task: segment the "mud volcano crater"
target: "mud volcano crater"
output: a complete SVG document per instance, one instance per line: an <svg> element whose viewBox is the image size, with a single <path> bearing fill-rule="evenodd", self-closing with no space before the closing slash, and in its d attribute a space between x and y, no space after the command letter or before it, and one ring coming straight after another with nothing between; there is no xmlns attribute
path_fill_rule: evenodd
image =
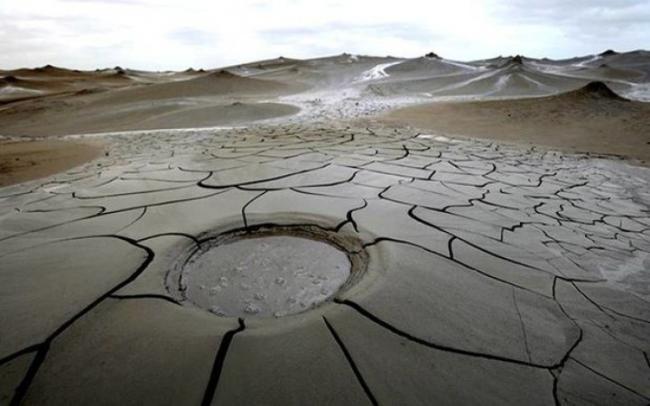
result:
<svg viewBox="0 0 650 406"><path fill-rule="evenodd" d="M183 254L168 274L166 281L167 288L182 304L199 307L221 317L243 317L276 318L311 310L331 300L340 292L349 288L362 277L367 265L367 254L358 239L316 226L282 227L261 227L254 230L241 230L223 233L206 239L199 246Z"/></svg>

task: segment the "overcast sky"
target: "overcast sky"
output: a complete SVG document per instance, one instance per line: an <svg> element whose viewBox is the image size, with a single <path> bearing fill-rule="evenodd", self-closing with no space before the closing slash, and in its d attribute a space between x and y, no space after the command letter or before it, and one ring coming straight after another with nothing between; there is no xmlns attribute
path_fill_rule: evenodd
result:
<svg viewBox="0 0 650 406"><path fill-rule="evenodd" d="M650 0L395 0L31 0L0 0L0 68L30 67L50 64L83 69L120 65L124 67L155 70L216 67L278 56L304 58L342 53L415 57L431 51L451 59L466 60L521 53L528 56L560 58L597 53L606 49L631 50L650 46Z"/></svg>

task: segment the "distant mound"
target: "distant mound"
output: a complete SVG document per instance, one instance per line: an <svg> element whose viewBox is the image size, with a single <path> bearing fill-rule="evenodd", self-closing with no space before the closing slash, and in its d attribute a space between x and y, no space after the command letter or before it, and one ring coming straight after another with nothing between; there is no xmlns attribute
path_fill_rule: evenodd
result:
<svg viewBox="0 0 650 406"><path fill-rule="evenodd" d="M426 54L425 55L426 58L441 59L441 57L437 54L433 52L430 52Z"/></svg>
<svg viewBox="0 0 650 406"><path fill-rule="evenodd" d="M98 102L103 103L126 103L155 100L232 95L268 95L285 94L290 91L290 86L281 82L240 76L227 70L217 70L184 80L133 87L118 91L105 94Z"/></svg>
<svg viewBox="0 0 650 406"><path fill-rule="evenodd" d="M0 78L0 86L5 86L9 85L18 84L22 82L22 80L12 75L9 75L4 77Z"/></svg>
<svg viewBox="0 0 650 406"><path fill-rule="evenodd" d="M6 88L11 87L14 91L19 93L24 92L45 91L54 89L54 90L58 89L56 85L49 84L48 82L17 77L14 75L8 75L0 78L0 88Z"/></svg>
<svg viewBox="0 0 650 406"><path fill-rule="evenodd" d="M280 57L272 59L257 61L239 65L240 68L255 69L265 70L268 69L276 69L300 63L301 61L297 59L288 58L281 56Z"/></svg>
<svg viewBox="0 0 650 406"><path fill-rule="evenodd" d="M618 52L617 52L613 50L609 49L599 54L599 56L611 56L618 55Z"/></svg>
<svg viewBox="0 0 650 406"><path fill-rule="evenodd" d="M85 88L75 92L74 95L80 96L94 94L106 91L106 89L100 88Z"/></svg>
<svg viewBox="0 0 650 406"><path fill-rule="evenodd" d="M517 55L512 57L503 58L495 64L491 66L498 68L515 68L522 67L524 64L524 57L520 55Z"/></svg>
<svg viewBox="0 0 650 406"><path fill-rule="evenodd" d="M80 71L76 71L51 65L48 64L42 67L38 67L33 69L31 73L40 75L55 76L70 76L75 77L84 75L84 73ZM29 72L30 70L24 70Z"/></svg>
<svg viewBox="0 0 650 406"><path fill-rule="evenodd" d="M216 78L237 78L241 77L241 76L227 70L223 69L216 71L209 74L209 76Z"/></svg>
<svg viewBox="0 0 650 406"><path fill-rule="evenodd" d="M43 65L45 66L35 68L34 70L40 72L48 72L67 71L64 69L55 67L55 66L48 64L47 65Z"/></svg>
<svg viewBox="0 0 650 406"><path fill-rule="evenodd" d="M425 56L406 60L398 64L391 66L386 69L386 72L392 75L402 75L402 77L427 77L461 73L471 71L471 69L460 64L452 63L446 61L438 57L429 57L427 53Z"/></svg>
<svg viewBox="0 0 650 406"><path fill-rule="evenodd" d="M622 101L630 101L622 97L608 87L604 82L598 81L594 81L589 83L583 87L576 90L572 91L559 95L560 96L565 96L583 98L591 98L606 99Z"/></svg>

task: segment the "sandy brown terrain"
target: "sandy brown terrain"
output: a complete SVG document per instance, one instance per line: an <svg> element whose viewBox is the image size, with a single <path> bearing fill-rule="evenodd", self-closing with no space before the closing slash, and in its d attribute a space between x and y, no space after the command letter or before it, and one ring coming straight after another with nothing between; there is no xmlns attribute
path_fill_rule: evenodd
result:
<svg viewBox="0 0 650 406"><path fill-rule="evenodd" d="M568 151L618 155L643 161L650 162L650 104L627 100L615 94L603 83L593 82L583 88L554 96L524 99L434 103L405 108L388 113L384 120L392 125L407 125L451 135L492 139L502 141L547 146Z"/></svg>
<svg viewBox="0 0 650 406"><path fill-rule="evenodd" d="M54 93L47 96L16 101L0 106L0 133L23 136L49 136L88 133L169 128L185 128L233 125L292 114L299 110L295 107L277 103L268 103L261 100L296 91L301 86L285 84L275 81L243 77L223 71L208 73L193 74L191 78L171 79L161 83L134 83L123 88L109 90L100 86L103 75L98 75L94 86L72 93ZM86 85L94 85L86 76ZM49 82L56 83L56 78L50 78Z"/></svg>
<svg viewBox="0 0 650 406"><path fill-rule="evenodd" d="M103 149L99 143L61 141L55 140L47 140L43 141L24 141L0 142L0 187L36 179L66 170L93 159L100 155Z"/></svg>

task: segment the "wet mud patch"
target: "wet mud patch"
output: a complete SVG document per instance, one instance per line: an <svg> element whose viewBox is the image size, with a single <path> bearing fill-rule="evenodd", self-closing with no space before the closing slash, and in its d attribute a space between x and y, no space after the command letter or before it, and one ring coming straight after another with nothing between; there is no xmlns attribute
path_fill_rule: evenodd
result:
<svg viewBox="0 0 650 406"><path fill-rule="evenodd" d="M353 285L364 273L367 262L367 256L359 241L354 238L314 226L263 226L255 229L241 230L223 233L203 241L200 247L184 254L167 275L166 285L169 291L184 304L201 308L221 317L245 317L276 318L304 312L322 305Z"/></svg>

